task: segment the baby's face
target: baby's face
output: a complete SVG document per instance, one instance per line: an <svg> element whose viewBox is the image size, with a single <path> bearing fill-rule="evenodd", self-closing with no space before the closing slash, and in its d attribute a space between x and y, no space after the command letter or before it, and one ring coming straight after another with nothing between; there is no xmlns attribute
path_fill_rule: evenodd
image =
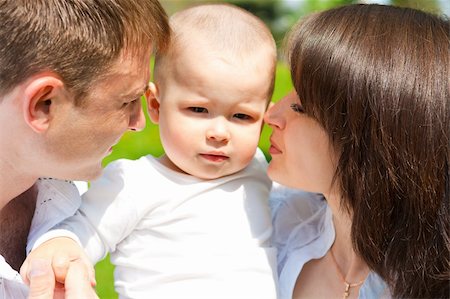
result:
<svg viewBox="0 0 450 299"><path fill-rule="evenodd" d="M159 86L159 123L161 140L167 156L178 168L187 173L203 179L213 179L235 173L246 167L252 159L258 144L264 115L268 101L268 91L271 80L270 67L262 57L255 57L249 58L245 61L234 62L214 54L209 54L197 60L194 55L179 57L175 63L176 67L165 72L164 83Z"/></svg>

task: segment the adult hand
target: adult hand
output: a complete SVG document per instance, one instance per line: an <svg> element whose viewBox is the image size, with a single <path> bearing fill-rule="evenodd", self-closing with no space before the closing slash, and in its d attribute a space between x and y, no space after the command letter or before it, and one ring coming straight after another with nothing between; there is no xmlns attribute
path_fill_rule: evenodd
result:
<svg viewBox="0 0 450 299"><path fill-rule="evenodd" d="M77 260L70 263L65 282L65 298L72 299L82 298L93 299L98 299L98 297L93 289L90 277L91 273L86 267L85 262L84 264L81 260Z"/></svg>
<svg viewBox="0 0 450 299"><path fill-rule="evenodd" d="M55 281L55 276L50 261L42 259L36 259L31 262L29 266L28 278L30 283L29 299L59 299L63 298L74 299L82 298L91 299L99 299L92 287L89 270L81 260L76 260L69 263L66 277L65 278L65 286Z"/></svg>
<svg viewBox="0 0 450 299"><path fill-rule="evenodd" d="M83 250L74 240L64 237L58 237L49 240L40 245L31 252L21 267L20 272L24 282L30 285L30 298L60 298L81 298L97 298L92 288L95 284L95 275L93 266L85 254Z"/></svg>

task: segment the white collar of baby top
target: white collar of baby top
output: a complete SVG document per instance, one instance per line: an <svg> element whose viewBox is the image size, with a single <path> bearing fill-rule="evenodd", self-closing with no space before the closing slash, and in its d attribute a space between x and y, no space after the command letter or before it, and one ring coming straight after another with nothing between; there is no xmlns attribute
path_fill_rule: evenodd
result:
<svg viewBox="0 0 450 299"><path fill-rule="evenodd" d="M27 298L28 292L28 288L23 282L18 272L11 268L11 266L6 262L4 258L0 254L0 299L16 299Z"/></svg>

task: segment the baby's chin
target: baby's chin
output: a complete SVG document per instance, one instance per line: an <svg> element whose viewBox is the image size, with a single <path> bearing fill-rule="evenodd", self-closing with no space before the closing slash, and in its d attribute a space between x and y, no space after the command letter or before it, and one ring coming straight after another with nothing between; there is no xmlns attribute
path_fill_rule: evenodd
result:
<svg viewBox="0 0 450 299"><path fill-rule="evenodd" d="M204 180L213 180L232 175L242 170L247 167L249 163L240 163L243 161L239 161L239 163L234 159L228 158L224 160L215 160L200 158L202 159L194 159L188 162L184 161L171 160L167 157L160 157L165 160L165 164L171 164L172 169L184 174L188 175Z"/></svg>
<svg viewBox="0 0 450 299"><path fill-rule="evenodd" d="M207 180L212 180L217 179L231 175L232 175L244 169L246 167L242 167L240 168L222 168L211 170L203 170L191 171L191 173L190 174L200 179Z"/></svg>

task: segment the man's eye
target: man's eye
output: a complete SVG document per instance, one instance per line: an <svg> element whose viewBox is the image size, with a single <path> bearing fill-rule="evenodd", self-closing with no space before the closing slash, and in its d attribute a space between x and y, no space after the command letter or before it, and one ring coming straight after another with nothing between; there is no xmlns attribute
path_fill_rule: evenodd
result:
<svg viewBox="0 0 450 299"><path fill-rule="evenodd" d="M128 106L136 104L140 99L140 98L130 101L126 102L125 101L122 105L123 108L128 107Z"/></svg>
<svg viewBox="0 0 450 299"><path fill-rule="evenodd" d="M196 113L206 113L209 111L205 108L201 107L189 107L188 109L193 112Z"/></svg>
<svg viewBox="0 0 450 299"><path fill-rule="evenodd" d="M302 106L296 103L292 103L290 106L293 111L299 113L304 113L305 111Z"/></svg>
<svg viewBox="0 0 450 299"><path fill-rule="evenodd" d="M250 116L246 114L241 113L237 113L233 115L233 117L243 120L247 120L251 119L251 116Z"/></svg>

